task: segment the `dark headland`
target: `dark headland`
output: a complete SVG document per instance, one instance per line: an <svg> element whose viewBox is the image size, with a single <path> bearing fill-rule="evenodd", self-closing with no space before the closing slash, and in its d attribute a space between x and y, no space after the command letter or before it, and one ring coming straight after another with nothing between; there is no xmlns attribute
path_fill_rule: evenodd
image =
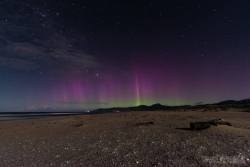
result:
<svg viewBox="0 0 250 167"><path fill-rule="evenodd" d="M246 111L246 112L250 111L250 99L246 99L242 100L228 100L216 103L210 104L189 105L177 106L168 106L157 103L152 105L146 106L148 105L141 105L133 107L122 107L106 108L94 110L89 113L93 114L100 113L119 112L139 111L168 111L166 110L174 111L172 110L181 111L179 110L189 111L199 109L204 109L202 110L207 111L222 110L220 109L226 110L231 108L242 109L241 111Z"/></svg>

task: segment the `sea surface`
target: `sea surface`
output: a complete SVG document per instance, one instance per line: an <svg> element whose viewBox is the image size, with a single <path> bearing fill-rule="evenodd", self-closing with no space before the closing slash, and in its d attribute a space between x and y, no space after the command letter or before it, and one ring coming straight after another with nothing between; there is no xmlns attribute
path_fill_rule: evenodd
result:
<svg viewBox="0 0 250 167"><path fill-rule="evenodd" d="M59 116L63 116L78 115L82 115L88 113L86 112L8 112L0 112L0 121L13 120L19 120L26 119L39 118L46 117Z"/></svg>

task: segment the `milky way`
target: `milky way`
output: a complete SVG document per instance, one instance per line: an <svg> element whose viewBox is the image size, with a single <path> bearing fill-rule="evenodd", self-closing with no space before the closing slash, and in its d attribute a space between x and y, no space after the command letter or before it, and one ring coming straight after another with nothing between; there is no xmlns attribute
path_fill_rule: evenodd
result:
<svg viewBox="0 0 250 167"><path fill-rule="evenodd" d="M63 0L59 2L46 0L41 1L25 0L1 0L0 5L0 111L44 110L69 110L90 109L102 107L129 106L158 103L169 105L177 105L203 103L209 103L229 99L240 99L249 98L250 92L250 45L250 14L249 10L250 2L246 1L211 1L203 2L197 0L172 2L147 0L122 2L111 0L101 2L92 0Z"/></svg>

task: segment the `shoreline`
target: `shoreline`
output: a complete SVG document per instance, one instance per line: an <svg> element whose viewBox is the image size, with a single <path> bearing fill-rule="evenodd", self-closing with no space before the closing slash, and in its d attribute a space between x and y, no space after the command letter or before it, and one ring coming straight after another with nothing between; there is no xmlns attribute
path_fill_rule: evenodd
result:
<svg viewBox="0 0 250 167"><path fill-rule="evenodd" d="M0 166L96 166L182 166L207 166L211 165L218 166L224 165L229 166L235 166L235 163L246 166L250 166L250 113L234 111L206 112L202 111L191 111L187 112L179 111L162 111L132 112L110 113L104 114L43 117L43 119L30 119L14 121L0 121L0 139L1 143L0 152ZM190 122L200 120L214 119L215 118L222 118L232 123L233 127L225 126L217 126L201 131L191 131L187 129ZM231 157L236 161L229 161Z"/></svg>

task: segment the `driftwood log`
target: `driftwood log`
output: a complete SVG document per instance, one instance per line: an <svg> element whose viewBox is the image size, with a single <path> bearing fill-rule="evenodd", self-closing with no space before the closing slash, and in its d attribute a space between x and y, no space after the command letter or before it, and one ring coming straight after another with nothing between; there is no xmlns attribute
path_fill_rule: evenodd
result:
<svg viewBox="0 0 250 167"><path fill-rule="evenodd" d="M222 119L214 119L212 120L200 122L191 122L190 125L190 129L193 130L200 130L210 128L212 126L225 125L232 126L232 124L231 123L226 121Z"/></svg>
<svg viewBox="0 0 250 167"><path fill-rule="evenodd" d="M200 130L210 128L211 124L207 122L191 122L190 125L190 129L193 130Z"/></svg>

